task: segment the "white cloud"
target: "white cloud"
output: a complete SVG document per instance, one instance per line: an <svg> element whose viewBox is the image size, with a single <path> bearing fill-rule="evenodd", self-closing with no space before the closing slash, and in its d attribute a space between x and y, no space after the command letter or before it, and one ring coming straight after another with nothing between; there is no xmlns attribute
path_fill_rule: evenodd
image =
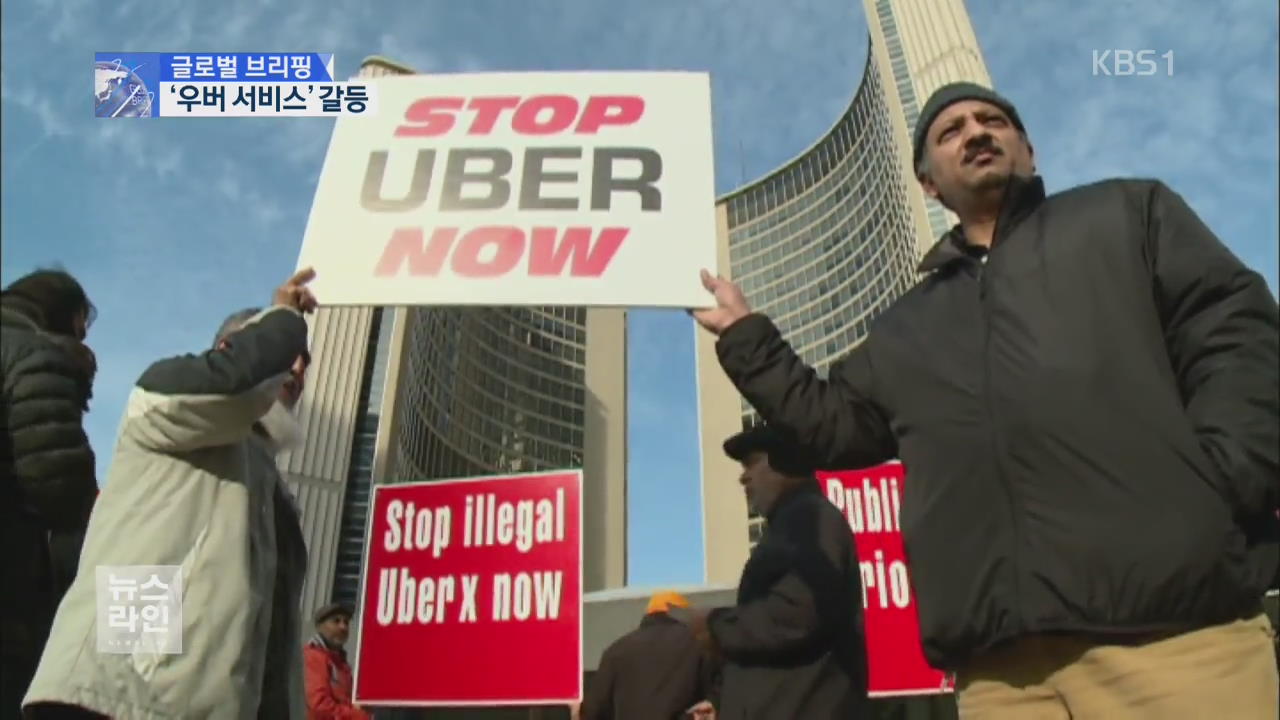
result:
<svg viewBox="0 0 1280 720"><path fill-rule="evenodd" d="M87 150L96 154L105 165L119 169L126 166L160 180L179 182L189 178L185 172L187 164L186 155L181 146L164 143L162 138L158 143L154 127L140 125L146 120L105 120L93 119L81 138Z"/></svg>
<svg viewBox="0 0 1280 720"><path fill-rule="evenodd" d="M1036 148L1040 167L1052 190L1113 176L1159 177L1187 197L1190 204L1226 242L1275 280L1276 176L1277 48L1274 0L1248 0L1227 5L1189 2L1159 4L1090 2L1077 4L1031 3L970 4L976 30L998 88L1018 105ZM1163 56L1156 76L1094 76L1094 50L1173 51L1172 76Z"/></svg>
<svg viewBox="0 0 1280 720"><path fill-rule="evenodd" d="M424 50L416 48L406 40L400 38L396 33L386 32L381 35L378 41L378 49L376 54L407 66L420 73L429 73L440 69L440 61L438 57Z"/></svg>
<svg viewBox="0 0 1280 720"><path fill-rule="evenodd" d="M302 119L282 121L278 131L271 136L273 150L281 155L291 166L308 168L312 175L311 184L318 178L332 132L334 121L321 118Z"/></svg>
<svg viewBox="0 0 1280 720"><path fill-rule="evenodd" d="M284 211L274 195L257 179L230 161L223 160L216 168L201 179L203 183L214 190L225 202L217 205L230 208L234 212L241 214L252 220L255 227L259 228L263 237L269 237L274 223L278 222L284 215Z"/></svg>
<svg viewBox="0 0 1280 720"><path fill-rule="evenodd" d="M85 2L70 2L57 3L51 6L52 13L55 17L52 22L48 24L47 29L50 37L56 42L71 40L78 36L80 27L87 10L91 13L92 4Z"/></svg>
<svg viewBox="0 0 1280 720"><path fill-rule="evenodd" d="M0 99L8 106L14 106L33 116L39 124L43 138L60 137L71 135L71 125L63 113L56 107L47 94L36 85L14 81L11 76L0 72Z"/></svg>

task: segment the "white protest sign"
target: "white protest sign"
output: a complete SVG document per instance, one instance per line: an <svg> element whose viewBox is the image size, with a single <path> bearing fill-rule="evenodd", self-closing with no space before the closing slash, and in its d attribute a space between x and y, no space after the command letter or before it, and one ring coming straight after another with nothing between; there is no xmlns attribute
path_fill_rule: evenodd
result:
<svg viewBox="0 0 1280 720"><path fill-rule="evenodd" d="M523 73L401 76L378 79L379 113L337 119L313 204L298 264L318 271L312 289L325 305L541 305L707 307L713 303L698 279L701 268L716 272L714 189L709 77L702 72L618 73Z"/></svg>

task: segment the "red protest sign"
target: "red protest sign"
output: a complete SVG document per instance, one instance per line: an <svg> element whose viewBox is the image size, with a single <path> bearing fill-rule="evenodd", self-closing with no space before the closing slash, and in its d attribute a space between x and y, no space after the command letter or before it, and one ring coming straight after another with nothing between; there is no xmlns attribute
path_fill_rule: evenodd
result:
<svg viewBox="0 0 1280 720"><path fill-rule="evenodd" d="M582 693L582 632L581 471L567 471L375 486L363 578L354 694L356 703L370 705L435 706L564 704L579 701Z"/></svg>
<svg viewBox="0 0 1280 720"><path fill-rule="evenodd" d="M905 482L903 465L894 462L862 470L821 472L816 475L825 495L845 516L853 533L860 561L869 667L869 696L880 697L945 693L955 689L950 675L930 667L923 655L916 607L898 520L902 489Z"/></svg>

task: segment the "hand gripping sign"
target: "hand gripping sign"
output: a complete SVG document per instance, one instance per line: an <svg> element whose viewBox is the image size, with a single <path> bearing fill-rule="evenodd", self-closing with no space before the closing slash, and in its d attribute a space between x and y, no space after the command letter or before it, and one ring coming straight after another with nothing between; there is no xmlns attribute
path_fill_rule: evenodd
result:
<svg viewBox="0 0 1280 720"><path fill-rule="evenodd" d="M358 705L435 706L567 704L581 700L583 670L582 637L581 472L569 471L375 486L362 587L354 696Z"/></svg>
<svg viewBox="0 0 1280 720"><path fill-rule="evenodd" d="M333 305L540 305L705 307L709 297L698 281L699 270L717 268L709 78L705 73L664 73L535 73L405 76L376 79L380 107L375 115L337 119L315 197L299 263L318 269L317 294Z"/></svg>
<svg viewBox="0 0 1280 720"><path fill-rule="evenodd" d="M869 696L874 697L908 696L949 692L955 688L949 675L930 666L924 658L917 615L898 518L902 488L906 481L902 464L894 462L866 469L850 471L820 472L816 475L825 495L845 516L853 533L860 560L866 638L869 666Z"/></svg>

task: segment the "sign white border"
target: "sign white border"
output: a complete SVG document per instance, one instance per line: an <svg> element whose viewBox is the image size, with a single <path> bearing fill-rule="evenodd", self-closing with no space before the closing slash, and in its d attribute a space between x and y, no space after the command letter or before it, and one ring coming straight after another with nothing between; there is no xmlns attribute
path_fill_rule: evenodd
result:
<svg viewBox="0 0 1280 720"><path fill-rule="evenodd" d="M699 72L537 72L391 76L368 79L378 97L378 115L337 118L316 190L298 262L318 271L311 288L325 305L498 306L560 305L607 307L704 308L715 304L700 282L699 271L723 272L718 266L710 76ZM406 109L423 98L527 97L568 94L585 110L588 97L627 95L645 98L644 114L633 124L602 124L597 133L576 134L577 121L562 133L524 136L512 130L513 110L504 111L487 134L467 134L477 113L469 109L456 111L454 127L441 137L395 137L396 128L406 124ZM510 193L506 206L497 210L438 210L449 151L484 148L511 152ZM601 276L571 277L569 261L560 276L530 276L528 266L534 227L555 228L559 244L567 227L589 227L593 243L605 227L628 228L628 234ZM609 210L589 210L594 150L605 148L645 148L662 156L661 211L642 211L638 192L614 191ZM492 278L466 277L453 272L452 258L469 231L481 227L513 227L524 233L523 250L511 271ZM547 159L545 172L577 173L577 182L549 183L541 191L546 197L577 198L580 210L518 210L524 151L552 147L580 149L580 159ZM372 152L388 152L379 195L392 202L409 197L415 163L423 150L435 150L430 183L420 204L408 210L368 211L360 200ZM381 277L374 274L396 229L408 229L416 256L423 258L437 228L459 228L436 274L409 275L408 262L391 263L399 272ZM621 178L639 172L640 162L626 159L614 163ZM478 251L481 264L494 260L499 243L490 243ZM483 184L463 186L463 197L485 196ZM489 164L476 158L473 170L483 171Z"/></svg>

